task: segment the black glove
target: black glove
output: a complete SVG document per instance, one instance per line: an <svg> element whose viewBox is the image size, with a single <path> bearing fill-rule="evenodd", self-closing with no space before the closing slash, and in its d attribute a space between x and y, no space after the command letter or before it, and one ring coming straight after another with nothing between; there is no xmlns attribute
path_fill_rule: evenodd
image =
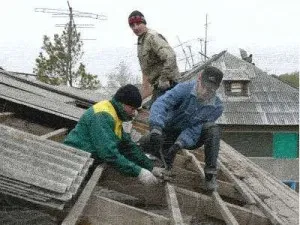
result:
<svg viewBox="0 0 300 225"><path fill-rule="evenodd" d="M165 161L167 165L167 170L170 170L172 167L176 154L181 148L178 144L175 144L171 146L168 150L165 156Z"/></svg>
<svg viewBox="0 0 300 225"><path fill-rule="evenodd" d="M162 134L157 133L155 132L151 132L150 136L151 150L152 154L155 156L159 156L160 158L160 155L159 150L160 150L163 143L163 138Z"/></svg>

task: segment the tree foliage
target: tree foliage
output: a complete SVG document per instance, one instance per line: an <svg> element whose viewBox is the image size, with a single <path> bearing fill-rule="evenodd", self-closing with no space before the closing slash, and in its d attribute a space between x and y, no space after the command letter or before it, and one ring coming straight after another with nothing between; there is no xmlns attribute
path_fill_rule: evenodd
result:
<svg viewBox="0 0 300 225"><path fill-rule="evenodd" d="M62 84L72 86L78 86L82 88L96 88L100 83L96 76L86 72L84 64L80 61L82 57L83 53L82 48L83 44L80 37L80 33L76 31L75 25L72 26L72 30L67 24L64 30L61 35L55 34L54 35L53 43L46 34L43 38L43 43L42 50L36 60L36 67L34 68L34 72L37 76L37 79L43 82L54 85L58 85Z"/></svg>
<svg viewBox="0 0 300 225"><path fill-rule="evenodd" d="M140 79L136 76L133 75L127 65L124 61L121 61L117 67L116 67L114 72L109 73L107 76L108 82L107 80L107 85L111 87L120 87L125 85L129 83L133 84L137 84L140 83Z"/></svg>
<svg viewBox="0 0 300 225"><path fill-rule="evenodd" d="M298 88L299 88L299 71L295 71L297 72L283 74L278 77L280 80L288 84L293 87Z"/></svg>
<svg viewBox="0 0 300 225"><path fill-rule="evenodd" d="M100 86L100 82L97 78L97 75L94 75L86 72L85 69L85 64L84 66L81 62L79 68L77 72L78 73L77 76L81 78L80 79L79 84L80 88L85 89L96 89Z"/></svg>

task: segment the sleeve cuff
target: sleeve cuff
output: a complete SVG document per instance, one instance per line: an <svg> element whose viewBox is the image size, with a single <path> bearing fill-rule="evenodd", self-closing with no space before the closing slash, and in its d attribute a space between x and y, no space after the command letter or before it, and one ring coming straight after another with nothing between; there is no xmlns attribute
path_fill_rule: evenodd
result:
<svg viewBox="0 0 300 225"><path fill-rule="evenodd" d="M183 143L181 143L181 142L177 140L174 144L178 145L182 150L183 147Z"/></svg>
<svg viewBox="0 0 300 225"><path fill-rule="evenodd" d="M150 133L155 133L161 135L162 133L162 129L159 127L154 127L152 128Z"/></svg>

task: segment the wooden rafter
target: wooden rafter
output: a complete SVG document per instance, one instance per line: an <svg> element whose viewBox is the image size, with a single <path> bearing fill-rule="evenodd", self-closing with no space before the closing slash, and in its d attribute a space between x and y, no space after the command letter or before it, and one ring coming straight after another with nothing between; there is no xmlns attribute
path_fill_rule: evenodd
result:
<svg viewBox="0 0 300 225"><path fill-rule="evenodd" d="M216 208L212 197L185 189L179 187L175 187L176 192L180 205L182 205L181 212L191 215L198 214L203 214L220 219L223 219L222 213L214 208ZM270 225L270 221L264 214L259 211L255 211L242 207L232 204L224 202L233 215L240 224L255 225L259 224L260 225Z"/></svg>
<svg viewBox="0 0 300 225"><path fill-rule="evenodd" d="M55 141L59 140L62 140L63 138L66 134L68 130L67 128L62 128L57 130L56 130L52 132L45 134L41 136L40 137L44 139L57 140Z"/></svg>
<svg viewBox="0 0 300 225"><path fill-rule="evenodd" d="M179 225L183 224L183 219L180 210L176 195L176 194L174 186L167 182L165 186L167 202L168 202L168 207L170 211L171 215L172 223L174 225Z"/></svg>
<svg viewBox="0 0 300 225"><path fill-rule="evenodd" d="M1 122L6 119L13 116L15 114L12 112L4 112L0 113L0 122Z"/></svg>
<svg viewBox="0 0 300 225"><path fill-rule="evenodd" d="M65 218L62 223L62 225L75 225L79 220L89 200L91 195L101 176L104 169L105 169L105 165L99 165L101 166L97 166L88 182L74 205L68 214Z"/></svg>

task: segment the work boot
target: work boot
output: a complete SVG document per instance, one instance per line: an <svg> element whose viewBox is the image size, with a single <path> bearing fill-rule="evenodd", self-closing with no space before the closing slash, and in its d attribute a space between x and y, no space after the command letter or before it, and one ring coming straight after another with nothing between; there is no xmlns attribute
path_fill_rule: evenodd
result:
<svg viewBox="0 0 300 225"><path fill-rule="evenodd" d="M216 175L214 174L206 174L205 177L205 189L208 191L216 191L218 188L217 180L216 179Z"/></svg>

